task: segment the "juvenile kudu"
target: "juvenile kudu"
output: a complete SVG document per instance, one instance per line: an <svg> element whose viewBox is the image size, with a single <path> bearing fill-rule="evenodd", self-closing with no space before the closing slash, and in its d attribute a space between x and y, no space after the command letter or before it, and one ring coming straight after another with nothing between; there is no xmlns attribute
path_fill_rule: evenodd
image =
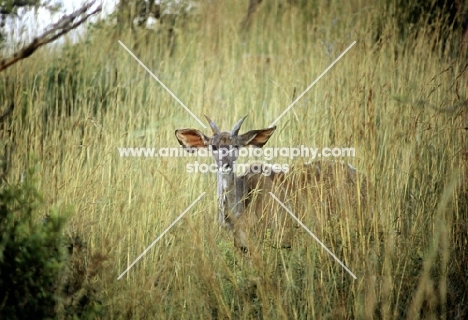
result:
<svg viewBox="0 0 468 320"><path fill-rule="evenodd" d="M325 212L328 217L343 208L360 206L366 196L365 180L360 181L357 171L350 165L333 161L319 161L292 167L289 173L266 170L263 164L253 164L249 166L256 169L237 176L235 170L235 164L238 157L240 148L249 146L260 148L264 146L275 131L276 127L249 131L240 135L239 132L245 117L239 120L231 132L221 132L213 121L206 116L214 135L210 137L195 129L182 129L176 130L175 134L180 144L189 152L201 148L207 148L211 150L217 169L217 190L219 223L233 232L235 246L245 251L249 251L249 238L252 233L265 235L268 230L274 230L276 238L282 247L290 247L293 220L281 206L273 200L268 192L272 193L301 217L311 213L319 216L319 212Z"/></svg>

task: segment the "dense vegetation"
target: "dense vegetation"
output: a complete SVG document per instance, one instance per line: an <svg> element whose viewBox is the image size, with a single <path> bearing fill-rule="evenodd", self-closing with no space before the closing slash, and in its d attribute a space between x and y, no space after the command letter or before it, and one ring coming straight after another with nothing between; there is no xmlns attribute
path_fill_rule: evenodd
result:
<svg viewBox="0 0 468 320"><path fill-rule="evenodd" d="M106 20L89 26L88 36L78 43L67 40L60 46L45 47L0 74L0 107L16 106L0 129L5 175L1 185L0 315L23 318L32 312L53 318L157 318L166 319L283 318L296 319L429 318L465 319L468 315L468 199L466 175L467 153L466 147L468 72L466 43L462 37L464 16L447 14L442 4L405 10L385 1L370 5L355 1L346 2L264 1L257 9L248 28L241 28L248 3L233 1L208 1L201 3L196 13L153 29L125 28ZM215 175L186 173L186 166L194 158L120 158L118 147L177 147L174 129L188 127L201 129L199 124L157 83L120 44L119 39L200 118L208 115L226 131L243 115L249 114L242 130L265 128L354 41L358 42L281 120L268 146L356 147L356 158L346 159L367 176L372 186L368 193L368 211L354 217L349 209L326 222L308 221L310 229L358 276L355 281L305 233L292 249L275 249L265 244L260 256L247 258L232 246L232 235L216 225ZM204 191L208 193L119 281L117 277ZM36 167L35 184L24 178L30 167ZM277 158L276 163L310 160Z"/></svg>

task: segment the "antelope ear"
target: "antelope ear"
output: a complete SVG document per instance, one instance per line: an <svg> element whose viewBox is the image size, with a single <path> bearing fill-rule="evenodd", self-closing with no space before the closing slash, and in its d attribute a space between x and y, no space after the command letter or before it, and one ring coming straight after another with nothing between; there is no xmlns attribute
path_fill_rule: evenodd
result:
<svg viewBox="0 0 468 320"><path fill-rule="evenodd" d="M252 130L245 133L240 136L239 137L240 145L245 146L253 146L261 148L262 147L267 143L269 139L276 129L276 126L275 126L271 128L262 129L258 130Z"/></svg>
<svg viewBox="0 0 468 320"><path fill-rule="evenodd" d="M206 136L198 130L194 129L179 129L174 132L181 146L182 146L186 149L202 148L206 148L209 144L210 138Z"/></svg>

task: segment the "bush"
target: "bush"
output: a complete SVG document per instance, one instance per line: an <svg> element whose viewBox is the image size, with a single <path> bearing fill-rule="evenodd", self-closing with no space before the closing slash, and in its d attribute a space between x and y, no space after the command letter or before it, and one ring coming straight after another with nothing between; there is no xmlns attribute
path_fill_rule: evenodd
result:
<svg viewBox="0 0 468 320"><path fill-rule="evenodd" d="M93 263L93 268L87 268L85 245L78 236L67 236L63 233L67 220L68 213L58 215L57 211L52 211L44 218L40 219L43 208L43 200L31 182L26 182L16 186L4 186L0 191L0 319L24 319L71 318L92 318L99 314L100 304L95 300L96 293L87 280L95 274L96 270L95 266L100 264L104 259L96 259L99 263Z"/></svg>

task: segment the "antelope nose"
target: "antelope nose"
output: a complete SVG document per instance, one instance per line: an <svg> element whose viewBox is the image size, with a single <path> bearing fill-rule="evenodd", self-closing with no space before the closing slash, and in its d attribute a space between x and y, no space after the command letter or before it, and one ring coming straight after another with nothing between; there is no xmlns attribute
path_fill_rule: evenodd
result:
<svg viewBox="0 0 468 320"><path fill-rule="evenodd" d="M232 172L232 168L229 164L225 163L227 164L222 164L222 165L218 170L223 174L227 174Z"/></svg>

